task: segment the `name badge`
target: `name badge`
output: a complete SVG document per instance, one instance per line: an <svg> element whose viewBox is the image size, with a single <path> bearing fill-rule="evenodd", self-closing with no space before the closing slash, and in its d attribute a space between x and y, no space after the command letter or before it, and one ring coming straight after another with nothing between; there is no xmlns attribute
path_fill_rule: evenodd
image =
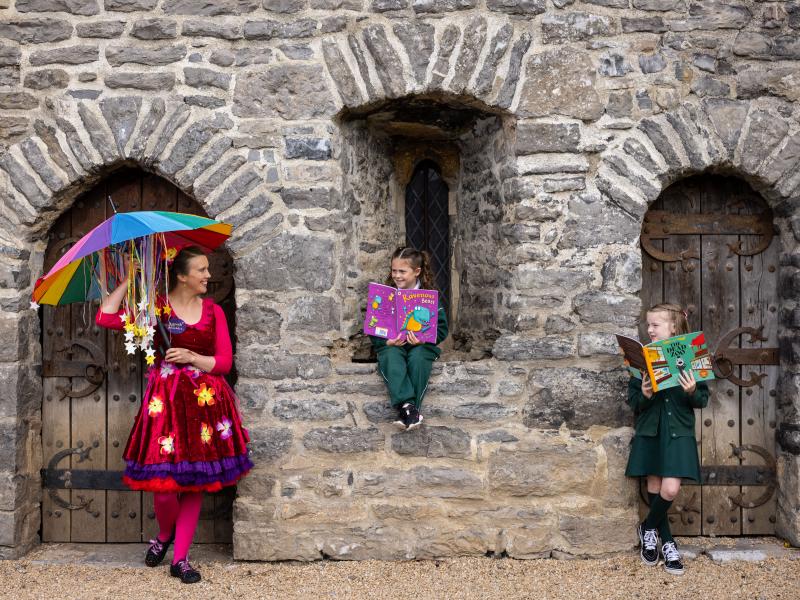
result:
<svg viewBox="0 0 800 600"><path fill-rule="evenodd" d="M174 317L170 317L166 323L166 328L170 334L179 334L183 333L186 329L186 323L179 318L172 316Z"/></svg>

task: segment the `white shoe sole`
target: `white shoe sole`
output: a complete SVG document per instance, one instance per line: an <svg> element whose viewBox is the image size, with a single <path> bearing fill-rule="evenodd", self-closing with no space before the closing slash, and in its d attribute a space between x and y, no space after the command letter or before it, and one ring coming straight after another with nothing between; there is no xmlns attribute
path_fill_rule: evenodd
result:
<svg viewBox="0 0 800 600"><path fill-rule="evenodd" d="M685 571L684 569L678 570L672 569L668 569L665 565L664 570L671 575L680 576L684 575Z"/></svg>
<svg viewBox="0 0 800 600"><path fill-rule="evenodd" d="M420 416L420 420L415 423L408 426L406 430L412 430L417 428L421 426L423 421L423 418L424 417Z"/></svg>
<svg viewBox="0 0 800 600"><path fill-rule="evenodd" d="M392 423L401 430L406 430L406 426L404 422L400 420L397 420Z"/></svg>

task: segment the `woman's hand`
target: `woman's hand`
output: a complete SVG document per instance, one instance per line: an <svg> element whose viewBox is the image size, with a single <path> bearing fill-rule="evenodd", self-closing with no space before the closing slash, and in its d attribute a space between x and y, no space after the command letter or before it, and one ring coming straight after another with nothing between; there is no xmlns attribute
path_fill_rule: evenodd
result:
<svg viewBox="0 0 800 600"><path fill-rule="evenodd" d="M641 388L643 396L648 399L652 397L653 393L652 384L650 380L649 375L645 374L643 376Z"/></svg>
<svg viewBox="0 0 800 600"><path fill-rule="evenodd" d="M696 387L696 381L691 371L681 371L679 375L679 380L684 392L690 395L694 394Z"/></svg>
<svg viewBox="0 0 800 600"><path fill-rule="evenodd" d="M406 344L406 338L402 334L398 334L398 336L392 339L387 339L387 345L392 346L402 346Z"/></svg>
<svg viewBox="0 0 800 600"><path fill-rule="evenodd" d="M190 350L183 348L172 347L167 350L165 354L165 361L178 364L192 364L198 355Z"/></svg>
<svg viewBox="0 0 800 600"><path fill-rule="evenodd" d="M422 343L416 336L412 331L409 331L406 336L406 340L408 344L414 346L418 345Z"/></svg>

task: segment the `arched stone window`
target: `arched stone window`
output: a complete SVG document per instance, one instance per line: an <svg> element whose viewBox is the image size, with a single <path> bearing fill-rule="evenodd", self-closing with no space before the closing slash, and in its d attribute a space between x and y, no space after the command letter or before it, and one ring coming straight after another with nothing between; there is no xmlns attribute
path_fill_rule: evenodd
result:
<svg viewBox="0 0 800 600"><path fill-rule="evenodd" d="M451 269L450 265L449 204L449 187L442 177L439 165L430 160L423 160L416 167L405 192L405 223L407 244L430 253L436 285L440 293L440 304L449 311Z"/></svg>

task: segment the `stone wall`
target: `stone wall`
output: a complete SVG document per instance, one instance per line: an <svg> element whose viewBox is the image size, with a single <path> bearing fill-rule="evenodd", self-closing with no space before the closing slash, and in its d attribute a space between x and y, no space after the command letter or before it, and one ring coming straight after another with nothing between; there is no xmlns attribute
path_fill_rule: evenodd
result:
<svg viewBox="0 0 800 600"><path fill-rule="evenodd" d="M774 210L781 241L781 334L779 534L800 544L797 501L800 357L800 253L798 94L800 3L759 1L583 0L0 0L0 325L9 343L0 354L6 393L0 401L0 555L20 554L36 539L40 493L38 326L28 307L29 292L41 267L45 232L78 195L121 164L136 164L171 181L236 230L229 244L236 268L239 388L257 469L241 486L235 514L235 556L248 559L401 558L496 553L519 557L598 554L634 546L635 484L623 478L631 416L622 402L624 377L609 333L634 330L640 311L641 260L638 239L645 210L672 181L708 170L738 175L760 192ZM476 113L469 130L447 140L459 153L453 233L461 299L455 348L438 363L425 404L426 428L403 436L391 429L383 384L371 364L353 363L364 284L381 274L402 231L392 217L398 194L395 153L402 140L371 130L370 115L409 98L423 98L434 107L467 106Z"/></svg>

